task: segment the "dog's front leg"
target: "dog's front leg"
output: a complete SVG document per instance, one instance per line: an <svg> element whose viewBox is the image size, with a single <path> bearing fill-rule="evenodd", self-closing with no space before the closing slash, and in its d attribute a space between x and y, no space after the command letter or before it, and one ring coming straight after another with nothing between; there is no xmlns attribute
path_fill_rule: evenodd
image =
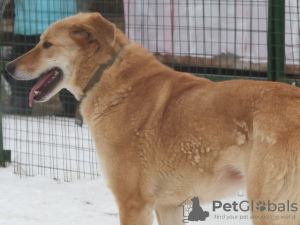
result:
<svg viewBox="0 0 300 225"><path fill-rule="evenodd" d="M137 194L132 195L134 196L128 196L128 200L123 202L119 201L118 201L120 217L120 224L123 225L152 225L153 221L153 205L146 202L146 201L142 200L140 196ZM124 196L122 196L122 199L124 199Z"/></svg>

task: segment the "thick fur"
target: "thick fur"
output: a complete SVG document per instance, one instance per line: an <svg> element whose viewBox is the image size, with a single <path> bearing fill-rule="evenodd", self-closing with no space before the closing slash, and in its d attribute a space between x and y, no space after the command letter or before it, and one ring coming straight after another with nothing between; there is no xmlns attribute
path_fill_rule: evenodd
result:
<svg viewBox="0 0 300 225"><path fill-rule="evenodd" d="M240 189L246 187L249 201L269 201L275 203L284 203L288 200L299 205L300 181L300 89L282 83L239 80L220 82L214 82L185 73L177 72L159 62L141 46L130 42L121 31L97 13L86 13L67 18L52 25L41 37L40 43L31 51L11 62L16 68L12 75L18 79L33 79L52 67L60 67L64 73L64 78L60 83L44 100L48 99L62 88L68 88L78 100L84 95L83 90L99 66L109 60L115 52L120 52L112 66L105 70L100 82L96 83L83 99L80 108L84 118L91 130L103 172L119 206L121 225L152 225L152 209L156 212L159 224L164 225L182 224L182 208L177 206L189 196L198 196L201 205L233 194ZM252 224L285 224L294 225L299 224L299 211L295 212L281 212L280 215L295 215L295 219L288 220L255 219ZM270 215L272 212L254 210L252 214L256 216ZM45 49L42 44L46 41L53 43L51 47Z"/></svg>

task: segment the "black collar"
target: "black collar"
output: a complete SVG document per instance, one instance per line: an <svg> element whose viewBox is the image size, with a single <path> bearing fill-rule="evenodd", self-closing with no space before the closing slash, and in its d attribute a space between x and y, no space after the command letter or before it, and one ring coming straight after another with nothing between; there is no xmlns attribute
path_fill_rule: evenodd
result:
<svg viewBox="0 0 300 225"><path fill-rule="evenodd" d="M93 88L95 84L99 82L105 70L109 68L115 61L119 54L119 52L115 52L109 60L105 63L100 65L98 69L92 77L86 86L83 91L84 95L81 98L76 110L75 124L81 127L82 127L83 122L83 118L79 110L81 102L86 96L87 92Z"/></svg>

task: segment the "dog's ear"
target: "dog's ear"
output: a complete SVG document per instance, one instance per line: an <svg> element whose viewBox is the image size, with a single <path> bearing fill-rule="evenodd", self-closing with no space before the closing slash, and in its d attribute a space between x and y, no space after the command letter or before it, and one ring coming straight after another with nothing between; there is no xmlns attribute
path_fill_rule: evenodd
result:
<svg viewBox="0 0 300 225"><path fill-rule="evenodd" d="M89 44L95 41L97 41L100 45L105 46L103 45L108 45L112 46L114 44L116 35L116 27L115 25L104 18L98 13L91 13L89 14L82 14L83 16L82 20L78 23L72 25L69 30L69 34L72 39L79 43L84 44Z"/></svg>

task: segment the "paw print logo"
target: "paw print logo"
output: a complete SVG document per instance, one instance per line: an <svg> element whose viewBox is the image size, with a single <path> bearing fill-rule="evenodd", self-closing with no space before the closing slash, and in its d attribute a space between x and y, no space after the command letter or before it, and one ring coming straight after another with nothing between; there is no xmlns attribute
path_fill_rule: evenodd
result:
<svg viewBox="0 0 300 225"><path fill-rule="evenodd" d="M257 205L256 209L261 211L261 212L265 210L266 209L265 204L266 206L265 202L263 202L259 201L258 203L257 201Z"/></svg>

